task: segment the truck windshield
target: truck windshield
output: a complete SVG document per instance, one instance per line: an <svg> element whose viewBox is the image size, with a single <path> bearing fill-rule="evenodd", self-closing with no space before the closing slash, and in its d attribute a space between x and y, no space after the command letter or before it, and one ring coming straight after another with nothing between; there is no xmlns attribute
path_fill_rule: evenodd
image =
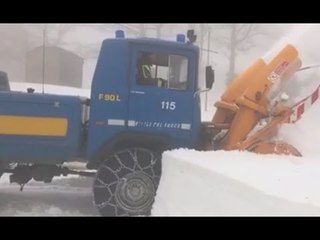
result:
<svg viewBox="0 0 320 240"><path fill-rule="evenodd" d="M158 87L166 88L170 89L187 90L188 68L188 61L187 57L180 55L159 53L147 52L141 52L138 54L137 67L138 72L137 81L138 85L142 85Z"/></svg>

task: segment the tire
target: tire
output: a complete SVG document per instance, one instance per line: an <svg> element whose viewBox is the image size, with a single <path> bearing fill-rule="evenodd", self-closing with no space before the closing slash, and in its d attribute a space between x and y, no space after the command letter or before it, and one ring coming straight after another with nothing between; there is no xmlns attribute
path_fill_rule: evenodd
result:
<svg viewBox="0 0 320 240"><path fill-rule="evenodd" d="M95 178L93 187L94 203L99 212L102 216L129 216L150 215L161 176L161 154L155 152L144 148L129 148L120 151L109 157L100 165Z"/></svg>
<svg viewBox="0 0 320 240"><path fill-rule="evenodd" d="M0 162L0 178L1 178L4 172L4 168L5 169L7 165L2 162Z"/></svg>
<svg viewBox="0 0 320 240"><path fill-rule="evenodd" d="M1 161L0 164L0 179L3 173L3 165Z"/></svg>

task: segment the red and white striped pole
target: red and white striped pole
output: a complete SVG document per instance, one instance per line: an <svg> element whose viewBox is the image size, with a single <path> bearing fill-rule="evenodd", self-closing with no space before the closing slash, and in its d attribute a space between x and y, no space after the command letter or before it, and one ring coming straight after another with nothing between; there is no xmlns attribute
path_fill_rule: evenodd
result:
<svg viewBox="0 0 320 240"><path fill-rule="evenodd" d="M292 114L283 122L286 123L294 123L298 121L302 116L306 110L310 108L319 98L320 84L313 92L312 94L303 99L297 103L292 107Z"/></svg>

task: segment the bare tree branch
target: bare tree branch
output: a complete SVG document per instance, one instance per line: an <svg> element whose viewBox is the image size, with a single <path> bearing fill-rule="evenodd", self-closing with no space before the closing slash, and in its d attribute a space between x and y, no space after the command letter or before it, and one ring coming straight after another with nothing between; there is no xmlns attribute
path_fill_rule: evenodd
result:
<svg viewBox="0 0 320 240"><path fill-rule="evenodd" d="M242 37L241 34L240 30L239 33L237 37L238 37L236 41L238 42L236 43L241 43L243 41L249 38L250 37L248 36L252 37L252 35L251 36L249 34L251 33L252 34L252 28L253 30L252 25L249 25L246 29L243 24L242 33Z"/></svg>
<svg viewBox="0 0 320 240"><path fill-rule="evenodd" d="M260 34L259 30L259 26L251 24L233 24L231 25L221 25L219 26L222 32L223 37L218 37L217 43L219 43L226 48L229 52L229 62L228 79L232 79L235 73L236 65L236 59L238 51L247 51L255 46L252 39L259 34Z"/></svg>

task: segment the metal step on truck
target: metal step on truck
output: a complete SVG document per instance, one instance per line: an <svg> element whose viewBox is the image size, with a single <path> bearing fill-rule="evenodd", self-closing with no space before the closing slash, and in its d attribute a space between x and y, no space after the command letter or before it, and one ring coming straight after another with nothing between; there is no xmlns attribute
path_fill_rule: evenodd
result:
<svg viewBox="0 0 320 240"><path fill-rule="evenodd" d="M3 87L0 92L0 176L4 173L10 173L10 182L19 184L22 188L31 179L48 183L56 176L72 174L93 177L93 195L94 203L102 216L123 216L150 215L161 175L161 156L164 151L181 147L203 150L247 150L262 153L273 153L301 155L296 149L288 144L272 141L277 126L288 118L291 113L290 108L270 108L269 94L275 81L281 81L283 76L291 76L301 65L297 66L298 53L291 45L282 50L271 62L266 63L260 60L233 81L216 105L217 110L211 122L201 122L200 93L211 89L214 81L214 72L210 65L206 67L206 89L200 89L198 76L199 62L199 48L193 44L197 38L192 29L188 31L186 36L178 33L176 41L145 38L135 39L125 38L124 31L118 30L114 39L103 40L92 82L91 95L90 99L82 97L37 93L30 89L26 92L11 91L5 72L0 73ZM63 163L72 161L85 161L88 171L82 171L66 168ZM261 119L269 119L269 123L263 128L255 131L257 125Z"/></svg>

